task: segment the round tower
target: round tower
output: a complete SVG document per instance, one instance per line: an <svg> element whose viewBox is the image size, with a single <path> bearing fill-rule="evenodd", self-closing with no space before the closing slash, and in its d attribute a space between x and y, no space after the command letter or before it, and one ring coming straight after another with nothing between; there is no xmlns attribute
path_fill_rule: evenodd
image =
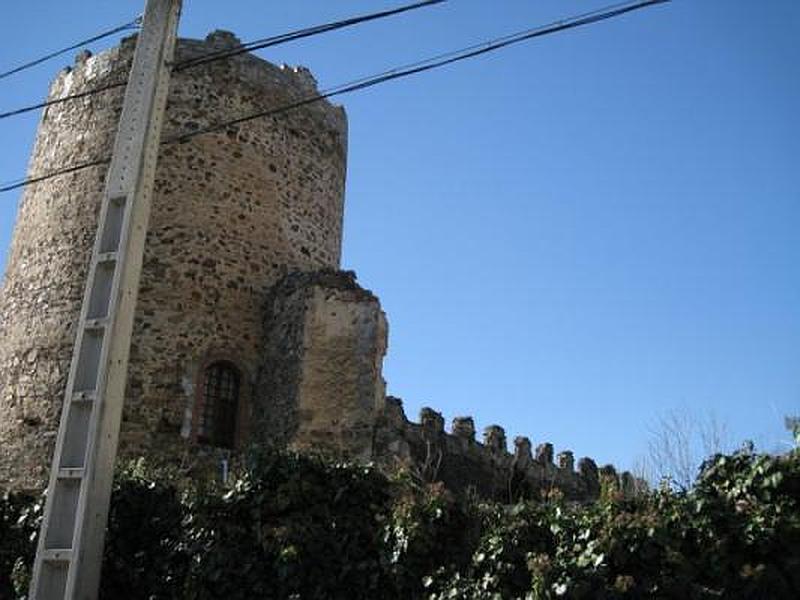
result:
<svg viewBox="0 0 800 600"><path fill-rule="evenodd" d="M233 449L247 441L254 382L264 341L262 328L267 290L288 272L338 268L340 258L347 135L345 111L326 102L317 102L271 116L248 121L178 143L162 143L157 172L134 328L120 444L121 455L144 454L177 461L195 442ZM47 479L106 172L103 164L28 186L21 199L0 304L0 487L37 487ZM173 72L162 140L251 114L284 106L316 94L316 82L305 68L277 67L248 53ZM41 118L29 170L31 177L110 155L125 88L119 88L46 108ZM51 100L125 80L133 55L135 37L97 56L79 55L75 67L61 72L50 87ZM239 41L229 33L215 32L203 40L178 40L175 63L237 45Z"/></svg>

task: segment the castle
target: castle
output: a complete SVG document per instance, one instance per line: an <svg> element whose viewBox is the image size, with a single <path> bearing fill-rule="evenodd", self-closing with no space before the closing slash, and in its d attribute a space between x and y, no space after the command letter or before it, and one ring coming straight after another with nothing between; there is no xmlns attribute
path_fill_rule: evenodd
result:
<svg viewBox="0 0 800 600"><path fill-rule="evenodd" d="M625 491L637 485L632 476L583 458L576 466L571 452L554 453L550 443L533 448L528 438L516 438L510 453L502 427L487 427L481 444L476 439L471 417L454 418L449 434L439 413L423 408L418 424L408 421L398 399L387 397L381 368L388 338L387 321L377 297L356 282L354 273L339 271L347 150L347 122L343 108L322 101L161 147L132 341L120 445L121 457L145 455L155 462L176 464L187 470L233 458L249 444L321 451L338 457L377 462L389 469L405 466L427 481L440 480L457 492L474 488L479 494L510 499L522 490L557 487L576 501L597 497L600 475L617 478ZM99 165L28 186L21 200L0 305L0 488L41 488L47 480L107 166ZM283 106L318 93L313 76L304 68L277 67L248 53L172 73L163 139L248 114ZM29 172L42 173L110 154L124 93L120 88L45 108L41 118ZM51 100L125 80L133 55L134 37L96 56L79 54L74 67L60 72L50 89ZM230 32L213 32L204 41L179 39L175 60L179 62L240 44Z"/></svg>

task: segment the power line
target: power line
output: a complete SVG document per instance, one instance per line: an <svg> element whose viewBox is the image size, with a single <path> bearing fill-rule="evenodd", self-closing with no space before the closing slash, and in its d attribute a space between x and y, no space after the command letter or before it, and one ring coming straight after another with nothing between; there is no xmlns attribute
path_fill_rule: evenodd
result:
<svg viewBox="0 0 800 600"><path fill-rule="evenodd" d="M125 86L128 82L122 81L109 84L81 92L69 95L16 109L11 111L0 113L0 119L3 119L39 109L94 95L103 92Z"/></svg>
<svg viewBox="0 0 800 600"><path fill-rule="evenodd" d="M233 48L210 53L175 64L172 70L179 71L211 62L228 58L254 50L265 48L319 34L386 17L445 2L447 0L428 0L396 8L311 27L238 45ZM106 85L96 88L0 113L0 120L50 106L86 97L123 86L127 83L123 81Z"/></svg>
<svg viewBox="0 0 800 600"><path fill-rule="evenodd" d="M281 113L305 105L335 96L367 88L396 79L402 78L479 56L527 40L594 23L612 18L653 5L669 2L671 0L642 0L632 3L622 3L552 23L549 25L527 30L443 54L334 87L321 93L278 108L251 114L184 134L161 143L183 142L191 138L245 122Z"/></svg>
<svg viewBox="0 0 800 600"><path fill-rule="evenodd" d="M241 44L233 48L210 53L193 59L189 59L176 64L174 70L179 71L184 69L218 60L229 58L237 55L315 35L344 28L358 24L391 16L444 2L447 0L427 0L396 8L324 24Z"/></svg>
<svg viewBox="0 0 800 600"><path fill-rule="evenodd" d="M95 166L104 165L111 162L110 156L106 158L93 160L80 163L54 171L48 173L43 175L27 178L20 181L12 182L0 188L0 193L9 191L56 177L74 172Z"/></svg>
<svg viewBox="0 0 800 600"><path fill-rule="evenodd" d="M125 24L116 27L62 49L52 52L34 60L16 67L4 72L0 73L0 79L4 78L32 67L70 51L77 49L125 30L137 28L141 21L141 16Z"/></svg>
<svg viewBox="0 0 800 600"><path fill-rule="evenodd" d="M217 131L249 121L276 115L335 96L371 87L393 80L403 78L489 53L520 42L603 21L631 12L659 4L666 3L671 0L642 0L635 2L621 3L551 23L547 25L522 31L499 38L442 54L333 87L315 95L272 109L251 114L173 137L162 142L162 144L181 143L197 136ZM62 170L16 182L0 188L0 193L5 192L67 173L93 166L110 162L110 158L72 166Z"/></svg>

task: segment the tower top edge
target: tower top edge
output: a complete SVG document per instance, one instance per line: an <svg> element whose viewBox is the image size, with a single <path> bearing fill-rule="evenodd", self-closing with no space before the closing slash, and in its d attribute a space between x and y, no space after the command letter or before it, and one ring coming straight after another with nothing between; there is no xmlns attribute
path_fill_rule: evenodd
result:
<svg viewBox="0 0 800 600"><path fill-rule="evenodd" d="M201 71L223 63L234 64L244 80L249 80L255 83L259 81L267 81L294 88L309 94L319 93L318 83L310 69L302 65L276 64L249 52L243 52L223 59L209 62L186 70L187 73L195 69ZM118 65L131 58L136 45L137 33L121 39L118 45L107 48L95 54L87 50L81 50L75 55L74 64L64 67L55 78L53 87L62 90L64 84L70 89L76 76L83 80L90 80L116 69ZM243 43L234 33L226 30L214 30L203 39L179 37L176 44L174 63L178 63L238 48ZM324 102L333 108L342 109L339 104Z"/></svg>

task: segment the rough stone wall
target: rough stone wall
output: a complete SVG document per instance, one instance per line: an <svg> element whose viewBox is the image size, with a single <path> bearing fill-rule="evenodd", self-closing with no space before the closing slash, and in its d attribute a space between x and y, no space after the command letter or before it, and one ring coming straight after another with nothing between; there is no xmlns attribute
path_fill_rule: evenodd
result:
<svg viewBox="0 0 800 600"><path fill-rule="evenodd" d="M229 358L242 370L245 396L252 397L261 348L265 293L289 271L339 267L346 154L346 119L342 109L321 101L271 118L255 120L176 144L162 144L131 348L128 389L121 433L121 454L141 452L172 461L188 447L183 437L190 436L198 371L212 358ZM106 170L100 165L27 187L21 200L0 303L0 487L35 487L46 479L58 420ZM163 139L251 113L279 107L314 93L316 84L306 69L280 68L247 54L174 73L171 81ZM46 108L41 119L28 173L33 176L110 154L123 95L122 88ZM135 45L132 39L95 57L81 55L73 69L60 73L50 88L50 99L124 80ZM175 62L237 44L233 35L217 32L204 41L179 40Z"/></svg>
<svg viewBox="0 0 800 600"><path fill-rule="evenodd" d="M485 427L482 443L476 441L474 421L471 417L455 417L450 432L446 432L443 415L429 408L422 408L418 424L407 420L400 399L387 397L383 414L377 422L374 455L379 464L390 470L405 469L422 482L443 482L448 489L461 494L473 492L482 497L510 503L523 497L538 498L541 494L557 488L568 499L576 501L591 501L599 497L601 476L615 482L625 494L633 495L643 484L626 471L619 477L613 466L607 465L599 469L591 458L581 458L576 472L572 451L564 451L554 457L552 444L542 443L533 452L530 440L525 437L514 438L514 451L509 453L504 429L496 425Z"/></svg>
<svg viewBox="0 0 800 600"><path fill-rule="evenodd" d="M502 427L487 427L482 443L475 441L475 425L470 417L455 418L449 434L439 413L425 408L418 424L407 420L397 399L387 399L381 371L387 344L387 322L376 297L356 284L354 274L339 271L346 151L346 122L343 110L323 102L191 139L187 142L162 144L135 320L120 447L121 456L142 454L204 473L219 458L235 460L235 453L192 445L200 375L211 360L233 361L243 378L239 442L317 450L347 458L376 459L388 469L407 468L427 482L439 480L458 493L473 489L483 496L508 501L555 487L574 500L594 499L599 493L601 476L618 478L612 467L598 468L590 458L575 464L570 451L554 456L551 444L542 444L533 452L528 438L517 438L510 453ZM21 201L0 303L0 488L40 487L47 477L107 168L97 166L27 187ZM163 139L241 116L282 106L314 94L317 86L307 70L280 68L247 54L172 74ZM46 108L41 119L28 174L34 176L110 154L122 101L121 89ZM50 89L52 99L123 80L133 58L133 39L94 58L81 53L73 69L60 73ZM233 35L217 32L203 41L179 40L176 62L237 44ZM619 479L624 490L633 490L637 482L626 472Z"/></svg>
<svg viewBox="0 0 800 600"><path fill-rule="evenodd" d="M387 344L387 323L377 298L356 284L354 273L327 270L313 273L296 273L288 276L273 289L265 327L265 348L259 383L256 388L254 405L259 412L255 421L263 443L320 451L342 457L371 459L376 417L382 413L385 394L382 366Z"/></svg>

